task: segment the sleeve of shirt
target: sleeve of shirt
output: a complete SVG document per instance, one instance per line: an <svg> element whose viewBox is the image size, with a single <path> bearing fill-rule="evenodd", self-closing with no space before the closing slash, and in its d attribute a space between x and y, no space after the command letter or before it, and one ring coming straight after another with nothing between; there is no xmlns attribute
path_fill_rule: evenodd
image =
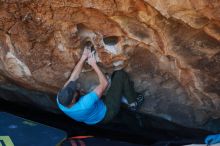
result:
<svg viewBox="0 0 220 146"><path fill-rule="evenodd" d="M89 108L94 105L97 100L99 100L99 98L95 92L93 91L89 93L82 97L81 98L79 102L86 108Z"/></svg>

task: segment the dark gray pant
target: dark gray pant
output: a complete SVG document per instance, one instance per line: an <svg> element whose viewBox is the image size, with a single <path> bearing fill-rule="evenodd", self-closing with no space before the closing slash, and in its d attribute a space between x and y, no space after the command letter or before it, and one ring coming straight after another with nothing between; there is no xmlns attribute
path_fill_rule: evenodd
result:
<svg viewBox="0 0 220 146"><path fill-rule="evenodd" d="M128 74L125 71L121 70L117 71L115 71L112 76L111 85L107 93L103 98L104 98L103 100L107 108L107 112L104 119L101 123L106 123L112 120L119 112L121 104L121 100L122 96L126 97L127 100L129 104L135 101L137 96L137 94L134 89L133 83L134 82L130 81Z"/></svg>

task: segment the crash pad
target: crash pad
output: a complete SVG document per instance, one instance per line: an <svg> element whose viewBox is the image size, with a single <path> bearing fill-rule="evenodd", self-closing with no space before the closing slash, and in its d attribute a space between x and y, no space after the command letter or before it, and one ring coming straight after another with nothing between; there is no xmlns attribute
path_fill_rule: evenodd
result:
<svg viewBox="0 0 220 146"><path fill-rule="evenodd" d="M0 112L0 146L58 146L65 139L66 139L67 134L63 131L43 124L35 122L4 112Z"/></svg>

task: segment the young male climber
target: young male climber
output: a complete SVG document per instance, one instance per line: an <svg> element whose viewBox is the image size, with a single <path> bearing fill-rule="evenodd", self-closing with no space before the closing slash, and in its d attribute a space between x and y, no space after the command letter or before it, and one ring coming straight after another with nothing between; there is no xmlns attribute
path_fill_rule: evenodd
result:
<svg viewBox="0 0 220 146"><path fill-rule="evenodd" d="M79 122L82 122L91 125L99 123L106 123L112 120L118 113L120 109L121 101L122 97L125 97L126 99L128 109L135 111L139 106L143 102L144 98L142 95L136 93L134 89L133 84L129 79L128 74L122 70L116 71L112 74L111 80L111 84L105 96L103 94L109 84L105 76L102 72L97 64L94 56L94 52L91 52L92 42L87 42L84 48L84 51L79 61L75 67L69 79L65 84L63 88L58 92L57 97L57 102L58 106L66 115ZM93 68L97 75L99 80L99 83L96 88L92 91L84 95L80 95L79 89L77 89L76 84L80 74L83 66L86 60L88 60L88 64Z"/></svg>

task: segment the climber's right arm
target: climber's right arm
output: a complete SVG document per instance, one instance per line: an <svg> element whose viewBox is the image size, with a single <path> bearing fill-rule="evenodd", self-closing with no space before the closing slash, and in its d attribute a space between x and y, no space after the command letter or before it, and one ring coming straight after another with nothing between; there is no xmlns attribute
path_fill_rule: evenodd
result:
<svg viewBox="0 0 220 146"><path fill-rule="evenodd" d="M85 61L87 59L90 52L91 51L85 48L83 53L82 56L77 64L74 69L72 73L71 74L70 78L68 80L65 84L64 87L71 81L76 81L79 77L80 74Z"/></svg>

